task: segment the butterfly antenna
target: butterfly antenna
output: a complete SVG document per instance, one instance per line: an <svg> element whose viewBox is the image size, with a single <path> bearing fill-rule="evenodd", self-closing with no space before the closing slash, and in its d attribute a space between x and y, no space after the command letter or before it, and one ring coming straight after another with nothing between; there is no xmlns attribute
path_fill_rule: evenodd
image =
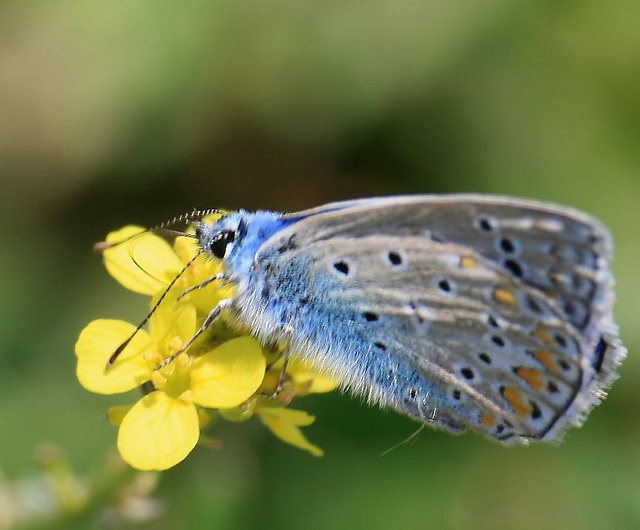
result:
<svg viewBox="0 0 640 530"><path fill-rule="evenodd" d="M149 320L176 282L203 252L202 248L193 258L191 258L178 274L174 277L147 315L131 334L128 338L124 340L112 354L109 358L105 366L105 371L109 370L121 353L135 336Z"/></svg>
<svg viewBox="0 0 640 530"><path fill-rule="evenodd" d="M169 220L163 222L155 226L147 228L120 241L114 242L110 242L102 241L95 244L93 248L95 252L103 252L108 249L120 245L129 241L134 238L146 233L152 233L173 236L181 236L185 237L196 238L195 234L190 234L185 232L168 228L172 225L183 222L189 222L203 217L207 215L225 213L221 210L217 209L206 209L204 210L197 210L177 216Z"/></svg>

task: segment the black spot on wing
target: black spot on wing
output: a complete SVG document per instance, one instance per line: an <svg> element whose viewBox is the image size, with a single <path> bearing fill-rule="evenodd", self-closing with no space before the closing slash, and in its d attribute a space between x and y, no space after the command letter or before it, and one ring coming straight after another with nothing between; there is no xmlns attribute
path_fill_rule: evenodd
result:
<svg viewBox="0 0 640 530"><path fill-rule="evenodd" d="M438 285L439 289L445 292L451 292L451 286L450 282L446 279L443 279L438 282Z"/></svg>
<svg viewBox="0 0 640 530"><path fill-rule="evenodd" d="M501 239L499 244L502 251L506 253L513 253L517 250L516 249L514 242L510 239L505 237Z"/></svg>
<svg viewBox="0 0 640 530"><path fill-rule="evenodd" d="M347 263L343 261L339 261L339 262L334 263L333 268L338 272L342 274L347 275L349 272L349 267Z"/></svg>
<svg viewBox="0 0 640 530"><path fill-rule="evenodd" d="M513 259L508 259L504 261L504 267L509 270L512 274L518 278L522 278L524 275L524 270L521 264L517 260Z"/></svg>
<svg viewBox="0 0 640 530"><path fill-rule="evenodd" d="M492 360L490 356L485 352L482 352L478 354L479 359L486 364L489 365L492 363Z"/></svg>
<svg viewBox="0 0 640 530"><path fill-rule="evenodd" d="M366 321L371 322L378 321L380 316L375 313L371 312L364 312L363 315L366 320Z"/></svg>
<svg viewBox="0 0 640 530"><path fill-rule="evenodd" d="M594 356L592 364L596 372L600 372L604 361L604 355L607 348L607 344L603 337L601 337L594 351Z"/></svg>
<svg viewBox="0 0 640 530"><path fill-rule="evenodd" d="M392 251L388 253L388 257L389 261L392 265L397 266L402 264L402 258L401 256L398 252Z"/></svg>

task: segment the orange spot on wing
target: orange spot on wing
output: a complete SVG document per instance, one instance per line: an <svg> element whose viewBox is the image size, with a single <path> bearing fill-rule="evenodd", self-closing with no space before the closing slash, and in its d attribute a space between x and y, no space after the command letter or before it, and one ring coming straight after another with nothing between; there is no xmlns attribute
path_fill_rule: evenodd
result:
<svg viewBox="0 0 640 530"><path fill-rule="evenodd" d="M505 305L510 307L514 307L516 305L516 301L513 292L507 289L498 288L494 290L493 295L494 300L500 304Z"/></svg>
<svg viewBox="0 0 640 530"><path fill-rule="evenodd" d="M528 417L531 414L532 408L530 404L526 403L521 392L517 388L513 387L506 387L502 393L504 397L509 403L516 414L519 418L524 419Z"/></svg>
<svg viewBox="0 0 640 530"><path fill-rule="evenodd" d="M460 262L460 266L465 269L473 269L477 267L478 265L476 260L470 257L466 256L465 256L461 258Z"/></svg>
<svg viewBox="0 0 640 530"><path fill-rule="evenodd" d="M480 422L483 427L487 429L491 429L495 424L496 422L495 418L491 415L485 412L483 412L480 416Z"/></svg>
<svg viewBox="0 0 640 530"><path fill-rule="evenodd" d="M542 326L538 326L534 332L533 331L533 335L539 339L545 344L549 346L550 346L554 343L553 342L549 336L548 331L549 331L546 327Z"/></svg>
<svg viewBox="0 0 640 530"><path fill-rule="evenodd" d="M533 356L539 361L552 373L556 373L558 369L556 364L553 359L555 356L553 352L545 351L534 351Z"/></svg>
<svg viewBox="0 0 640 530"><path fill-rule="evenodd" d="M541 371L531 368L521 367L516 370L516 374L523 379L535 390L539 390L545 385L541 378Z"/></svg>

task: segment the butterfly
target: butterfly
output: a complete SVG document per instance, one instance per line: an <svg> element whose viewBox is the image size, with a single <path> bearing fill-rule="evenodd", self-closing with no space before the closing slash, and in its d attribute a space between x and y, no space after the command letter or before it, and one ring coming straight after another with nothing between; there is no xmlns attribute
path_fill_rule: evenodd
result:
<svg viewBox="0 0 640 530"><path fill-rule="evenodd" d="M559 441L569 426L579 426L618 374L616 369L626 354L612 316L611 238L605 226L586 214L563 207L519 199L478 195L416 195L349 200L294 213L234 211L211 223L199 221L194 232L202 252L222 261L223 273L206 281L223 280L235 286L235 295L213 307L200 332L223 313L240 329L248 329L262 344L285 344L285 359L294 354L339 379L344 389L423 423L456 434L471 428L503 444Z"/></svg>

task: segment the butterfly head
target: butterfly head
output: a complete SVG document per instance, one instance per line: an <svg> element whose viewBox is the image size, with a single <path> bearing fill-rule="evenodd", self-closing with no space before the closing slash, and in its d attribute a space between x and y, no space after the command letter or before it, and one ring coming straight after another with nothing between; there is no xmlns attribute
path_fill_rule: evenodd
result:
<svg viewBox="0 0 640 530"><path fill-rule="evenodd" d="M281 220L280 214L265 211L251 212L240 210L235 212L230 212L213 223L201 221L196 225L195 234L201 247L206 254L223 261L225 269L231 278L237 277L245 277L249 272L256 256L258 249L276 232L286 226L289 222Z"/></svg>
<svg viewBox="0 0 640 530"><path fill-rule="evenodd" d="M241 220L240 216L236 213L232 213L220 218L213 224L208 224L203 221L198 222L196 226L195 233L201 247L207 253L218 259L224 259L232 249L235 241L236 242Z"/></svg>

